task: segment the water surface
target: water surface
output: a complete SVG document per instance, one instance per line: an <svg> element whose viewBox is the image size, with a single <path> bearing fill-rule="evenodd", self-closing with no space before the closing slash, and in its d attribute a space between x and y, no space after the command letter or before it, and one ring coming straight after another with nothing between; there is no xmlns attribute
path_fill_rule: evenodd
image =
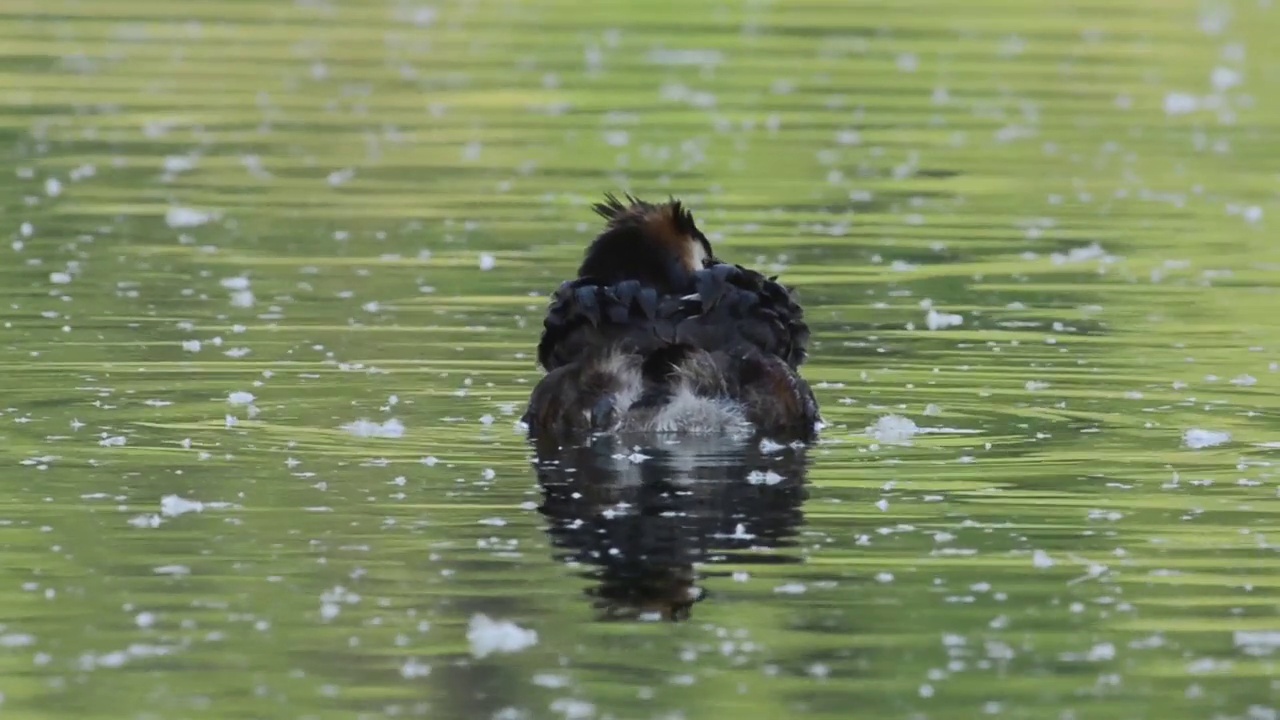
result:
<svg viewBox="0 0 1280 720"><path fill-rule="evenodd" d="M1280 64L1275 3L1175 0L614 3L526 2L18 2L0 7L0 136L4 137L0 427L8 490L0 510L0 693L14 717L847 718L1274 718L1280 642L1277 470L1280 447L1280 246L1275 242ZM718 443L587 448L562 459L537 458L514 423L538 374L532 355L547 294L570 273L597 224L587 205L608 190L684 198L724 258L777 272L802 292L816 340L806 369L830 426L806 452Z"/></svg>

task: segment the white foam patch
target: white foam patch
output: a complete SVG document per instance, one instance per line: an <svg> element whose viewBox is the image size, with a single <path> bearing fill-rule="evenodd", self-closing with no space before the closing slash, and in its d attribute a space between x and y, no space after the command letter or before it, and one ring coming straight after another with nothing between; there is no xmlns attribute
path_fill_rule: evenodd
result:
<svg viewBox="0 0 1280 720"><path fill-rule="evenodd" d="M1110 263L1116 259L1107 253L1098 243L1094 242L1086 246L1071 248L1065 253L1051 253L1050 258L1053 264L1058 265L1081 263L1096 260Z"/></svg>
<svg viewBox="0 0 1280 720"><path fill-rule="evenodd" d="M759 448L762 453L769 454L776 453L786 448L787 446L767 438L763 438L759 444Z"/></svg>
<svg viewBox="0 0 1280 720"><path fill-rule="evenodd" d="M1233 632L1233 644L1247 654L1257 656L1271 654L1280 649L1280 631L1272 630L1238 630Z"/></svg>
<svg viewBox="0 0 1280 720"><path fill-rule="evenodd" d="M199 226L216 219L217 213L210 211L204 211L187 207L172 207L167 210L165 218L167 224L172 228L186 228Z"/></svg>
<svg viewBox="0 0 1280 720"><path fill-rule="evenodd" d="M771 470L762 471L760 470L754 470L747 477L749 484L756 485L775 485L783 481L786 478Z"/></svg>
<svg viewBox="0 0 1280 720"><path fill-rule="evenodd" d="M467 635L472 655L477 658L483 658L493 653L509 653L518 652L536 645L538 638L537 631L522 628L510 621L496 621L483 614L472 615L468 628Z"/></svg>
<svg viewBox="0 0 1280 720"><path fill-rule="evenodd" d="M962 434L966 435L981 434L982 431L978 429L966 428L938 427L920 427L916 430L918 434Z"/></svg>
<svg viewBox="0 0 1280 720"><path fill-rule="evenodd" d="M176 495L168 495L161 498L161 514L165 516L176 516L192 512L202 512L205 506L201 501L189 500Z"/></svg>
<svg viewBox="0 0 1280 720"><path fill-rule="evenodd" d="M1231 440L1231 435L1227 432L1208 430L1196 428L1186 430L1183 436L1183 444L1187 447L1193 449L1201 449L1225 444Z"/></svg>
<svg viewBox="0 0 1280 720"><path fill-rule="evenodd" d="M431 670L431 666L417 661L416 659L410 658L401 666L400 671L401 676L407 679L414 679L428 676Z"/></svg>
<svg viewBox="0 0 1280 720"><path fill-rule="evenodd" d="M399 420L393 418L382 423L361 419L342 425L342 429L358 437L393 438L399 438L403 436L405 428Z"/></svg>
<svg viewBox="0 0 1280 720"><path fill-rule="evenodd" d="M879 418L874 425L869 426L866 431L869 436L880 442L891 444L909 444L912 438L919 432L919 428L911 419L897 415L887 415Z"/></svg>
<svg viewBox="0 0 1280 720"><path fill-rule="evenodd" d="M962 315L942 312L930 308L926 315L926 327L930 330L938 330L963 324L964 319Z"/></svg>

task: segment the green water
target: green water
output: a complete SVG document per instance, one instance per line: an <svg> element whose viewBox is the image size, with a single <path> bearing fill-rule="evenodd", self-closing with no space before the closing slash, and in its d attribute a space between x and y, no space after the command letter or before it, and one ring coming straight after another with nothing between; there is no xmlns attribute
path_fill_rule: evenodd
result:
<svg viewBox="0 0 1280 720"><path fill-rule="evenodd" d="M0 504L0 712L18 718L974 718L1274 718L1278 710L1280 378L1280 202L1280 10L1270 0L657 2L93 2L12 0L0 6L0 210L0 426L6 491ZM830 426L808 452L709 447L613 448L539 464L513 424L538 373L531 359L546 295L569 273L598 224L586 206L611 189L686 200L724 258L776 271L801 290L816 340L806 369ZM472 646L467 628L479 614L538 633L511 653ZM684 622L647 622L635 614L700 592ZM921 432L895 443L866 428L908 417ZM343 428L362 419L382 424L400 437L365 437ZM1188 447L1188 430L1212 431L1215 445Z"/></svg>

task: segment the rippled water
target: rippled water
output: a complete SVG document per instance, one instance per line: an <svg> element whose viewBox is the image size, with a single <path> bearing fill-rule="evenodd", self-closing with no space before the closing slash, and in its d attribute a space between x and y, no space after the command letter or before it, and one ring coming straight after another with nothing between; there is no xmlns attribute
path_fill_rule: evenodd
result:
<svg viewBox="0 0 1280 720"><path fill-rule="evenodd" d="M1280 10L1270 0L806 2L610 3L18 2L0 7L0 135L4 136L0 438L7 462L0 542L7 559L0 589L0 708L19 717L843 718L1275 718L1280 641L1277 470L1280 448L1277 192ZM684 198L725 258L775 270L801 290L816 337L808 375L830 423L820 444L803 452L718 443L590 447L560 458L536 457L513 424L538 373L531 358L547 293L569 273L598 223L586 206L608 190Z"/></svg>

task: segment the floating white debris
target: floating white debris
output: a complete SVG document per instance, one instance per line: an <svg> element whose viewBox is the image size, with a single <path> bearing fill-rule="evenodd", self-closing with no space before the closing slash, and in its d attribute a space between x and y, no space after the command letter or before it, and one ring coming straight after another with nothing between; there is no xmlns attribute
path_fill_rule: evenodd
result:
<svg viewBox="0 0 1280 720"><path fill-rule="evenodd" d="M775 453L785 448L786 445L781 444L767 438L761 440L759 447L761 452L767 454Z"/></svg>
<svg viewBox="0 0 1280 720"><path fill-rule="evenodd" d="M1234 385L1245 387L1254 386L1257 382L1257 378L1247 374L1242 374L1232 379L1230 382Z"/></svg>
<svg viewBox="0 0 1280 720"><path fill-rule="evenodd" d="M1098 243L1094 242L1086 246L1072 248L1065 253L1052 253L1050 257L1053 264L1059 265L1079 263L1094 260L1101 260L1108 261L1112 259Z"/></svg>
<svg viewBox="0 0 1280 720"><path fill-rule="evenodd" d="M536 673L531 680L533 684L544 688L555 689L567 687L570 685L570 679L567 675L548 673Z"/></svg>
<svg viewBox="0 0 1280 720"><path fill-rule="evenodd" d="M198 158L194 156L187 156L171 155L164 158L163 163L163 167L166 172L173 173L178 173L194 169L197 165Z"/></svg>
<svg viewBox="0 0 1280 720"><path fill-rule="evenodd" d="M72 276L66 272L56 271L58 272L51 272L49 278L51 283L61 285L69 284L72 280Z"/></svg>
<svg viewBox="0 0 1280 720"><path fill-rule="evenodd" d="M400 673L404 678L409 679L419 678L428 676L431 670L430 666L419 662L415 659L411 658L400 667Z"/></svg>
<svg viewBox="0 0 1280 720"><path fill-rule="evenodd" d="M1044 390L1050 387L1050 383L1044 381L1028 380L1024 386L1026 390L1032 392Z"/></svg>
<svg viewBox="0 0 1280 720"><path fill-rule="evenodd" d="M648 52L647 61L652 64L671 66L681 66L708 67L720 64L724 61L724 53L714 49L677 49L655 48Z"/></svg>
<svg viewBox="0 0 1280 720"><path fill-rule="evenodd" d="M1043 569L1052 567L1056 564L1052 557L1045 551L1037 549L1033 552L1032 563L1034 568Z"/></svg>
<svg viewBox="0 0 1280 720"><path fill-rule="evenodd" d="M1210 80L1215 90L1219 92L1224 92L1242 83L1242 78L1241 73L1236 70L1222 66L1216 66L1211 73Z"/></svg>
<svg viewBox="0 0 1280 720"><path fill-rule="evenodd" d="M193 340L184 340L181 344L183 350L189 352L198 352L202 349L202 344L200 340L191 339Z"/></svg>
<svg viewBox="0 0 1280 720"><path fill-rule="evenodd" d="M1199 449L1217 446L1229 442L1231 438L1230 433L1226 432L1192 428L1185 432L1183 438L1183 442L1186 447L1193 449Z"/></svg>
<svg viewBox="0 0 1280 720"><path fill-rule="evenodd" d="M566 720L584 720L597 717L598 713L596 706L590 702L573 698L565 697L554 700L549 706L552 711ZM517 711L517 713L500 719L495 715L495 720L509 720L514 717L525 717L521 711Z"/></svg>
<svg viewBox="0 0 1280 720"><path fill-rule="evenodd" d="M236 391L229 394L227 400L230 404L237 405L245 405L251 403L255 400L255 396L252 393L243 391Z"/></svg>
<svg viewBox="0 0 1280 720"><path fill-rule="evenodd" d="M172 228L181 228L196 227L208 223L216 218L216 213L187 207L172 207L167 210L165 218L167 224Z"/></svg>
<svg viewBox="0 0 1280 720"><path fill-rule="evenodd" d="M1200 108L1200 98L1191 94L1182 92L1170 92L1165 96L1164 103L1164 110L1167 115L1174 116L1188 114L1194 112Z"/></svg>
<svg viewBox="0 0 1280 720"><path fill-rule="evenodd" d="M205 504L199 501L189 500L176 495L168 495L161 498L161 514L167 516L176 516L192 512L202 512Z"/></svg>
<svg viewBox="0 0 1280 720"><path fill-rule="evenodd" d="M355 176L356 172L354 168L346 168L331 172L327 177L328 184L333 187L337 187L347 183Z"/></svg>
<svg viewBox="0 0 1280 720"><path fill-rule="evenodd" d="M539 638L536 631L522 628L509 621L496 621L483 614L476 614L471 618L467 633L472 655L477 658L483 658L492 653L509 653L521 651L536 644Z"/></svg>
<svg viewBox="0 0 1280 720"><path fill-rule="evenodd" d="M625 455L620 453L612 455L611 457L616 460L626 460L634 464L640 464L652 457L639 452L639 447L633 449L633 452Z"/></svg>
<svg viewBox="0 0 1280 720"><path fill-rule="evenodd" d="M496 260L495 256L489 253L481 253L479 257L479 269L483 271L492 270L496 264Z"/></svg>
<svg viewBox="0 0 1280 720"><path fill-rule="evenodd" d="M1092 646L1085 657L1086 660L1093 662L1109 661L1114 659L1116 655L1116 650L1114 644L1104 642Z"/></svg>
<svg viewBox="0 0 1280 720"><path fill-rule="evenodd" d="M157 514L142 514L129 519L128 524L133 527L145 529L153 529L159 527L161 523L161 517Z"/></svg>
<svg viewBox="0 0 1280 720"><path fill-rule="evenodd" d="M404 425L398 420L393 418L383 423L362 419L343 425L341 428L358 437L399 438L404 435Z"/></svg>
<svg viewBox="0 0 1280 720"><path fill-rule="evenodd" d="M108 436L104 434L103 438L99 442L100 445L106 447L114 447L126 445L127 441L126 437L122 435L114 436Z"/></svg>
<svg viewBox="0 0 1280 720"><path fill-rule="evenodd" d="M26 647L35 644L36 639L33 635L26 633L9 633L0 635L0 648L9 648Z"/></svg>
<svg viewBox="0 0 1280 720"><path fill-rule="evenodd" d="M321 593L320 600L320 615L323 620L331 620L339 615L343 604L355 605L361 601L361 595L339 585Z"/></svg>
<svg viewBox="0 0 1280 720"><path fill-rule="evenodd" d="M963 315L941 312L930 308L926 315L926 327L930 330L937 330L960 325L964 322Z"/></svg>
<svg viewBox="0 0 1280 720"><path fill-rule="evenodd" d="M1268 655L1280 649L1280 631L1272 630L1238 630L1233 632L1233 644L1247 654L1256 656L1263 655Z"/></svg>
<svg viewBox="0 0 1280 720"><path fill-rule="evenodd" d="M877 441L892 444L909 444L912 437L919 432L919 428L911 419L896 415L887 415L879 418L874 425L867 427L866 433Z"/></svg>
<svg viewBox="0 0 1280 720"><path fill-rule="evenodd" d="M507 521L504 519L496 517L480 519L477 524L499 527L507 525Z"/></svg>
<svg viewBox="0 0 1280 720"><path fill-rule="evenodd" d="M789 583L776 587L774 590L775 593L784 594L804 594L807 590L807 586L801 583Z"/></svg>
<svg viewBox="0 0 1280 720"><path fill-rule="evenodd" d="M840 145L853 146L861 145L863 141L861 133L856 130L850 129L845 129L836 132L835 142ZM896 263L899 261L893 261Z"/></svg>
<svg viewBox="0 0 1280 720"><path fill-rule="evenodd" d="M256 301L254 294L248 290L236 290L231 293L230 298L230 303L233 307L242 308L248 308L253 306Z"/></svg>
<svg viewBox="0 0 1280 720"><path fill-rule="evenodd" d="M750 472L747 478L750 485L775 485L783 481L784 477L771 470L764 471L758 470Z"/></svg>

